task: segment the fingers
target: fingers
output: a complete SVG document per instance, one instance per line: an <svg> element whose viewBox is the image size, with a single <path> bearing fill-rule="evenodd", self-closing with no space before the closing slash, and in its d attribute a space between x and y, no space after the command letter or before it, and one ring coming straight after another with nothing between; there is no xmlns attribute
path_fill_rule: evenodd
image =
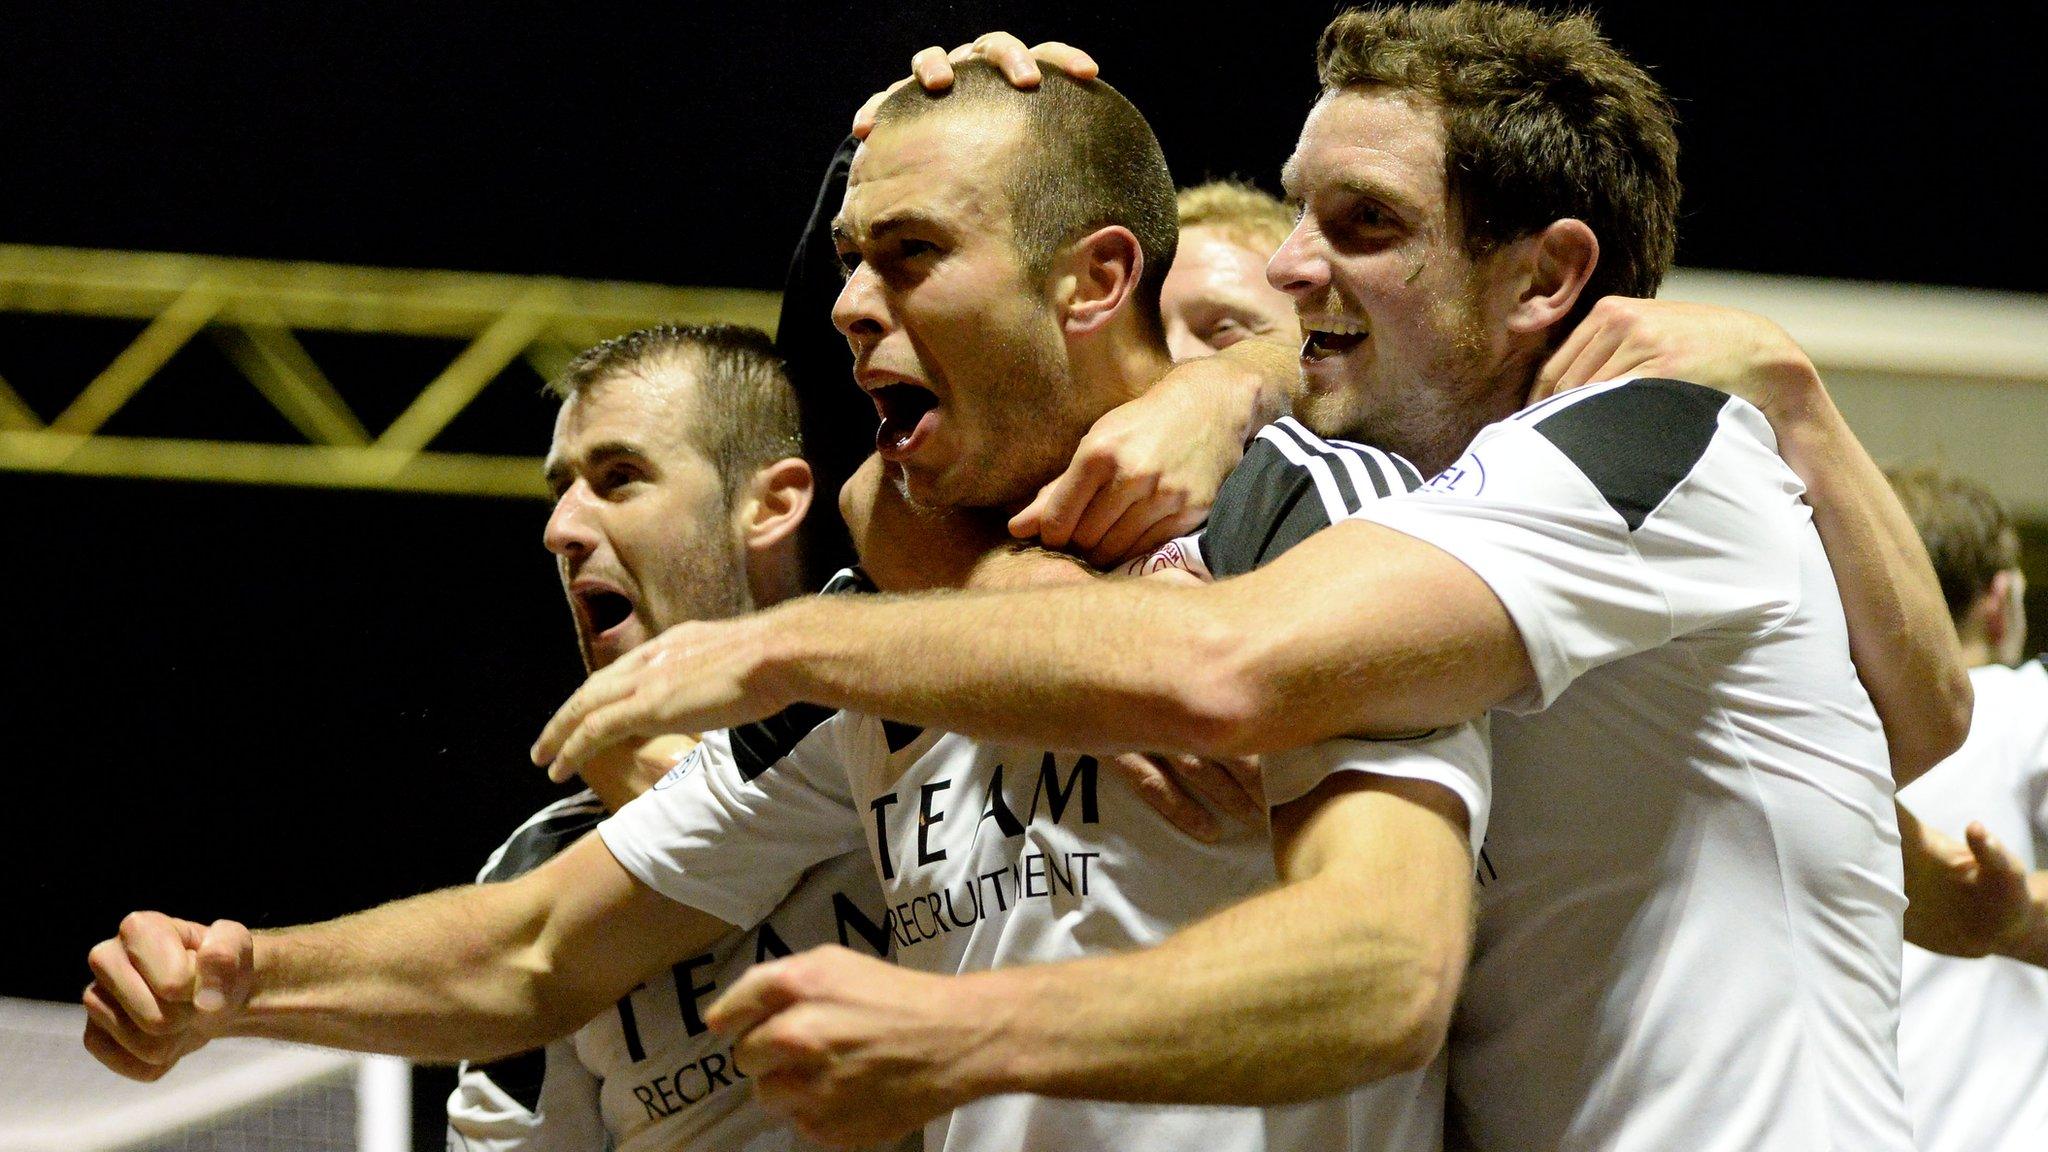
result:
<svg viewBox="0 0 2048 1152"><path fill-rule="evenodd" d="M747 1033L785 1009L798 1002L801 997L793 980L789 978L787 960L754 965L705 1011L704 1022L713 1029L728 1035Z"/></svg>
<svg viewBox="0 0 2048 1152"><path fill-rule="evenodd" d="M1046 41L1033 46L1030 54L1041 62L1050 64L1061 69L1077 80L1090 80L1099 76L1099 66L1087 52L1059 41Z"/></svg>
<svg viewBox="0 0 2048 1152"><path fill-rule="evenodd" d="M1035 536L1048 548L1064 548L1068 543L1075 527L1103 487L1115 478L1117 471L1115 459L1107 453L1090 451L1085 443L1065 472L1045 486L1031 504L1011 521L1012 535ZM1019 533L1020 524L1028 526L1033 531Z"/></svg>
<svg viewBox="0 0 2048 1152"><path fill-rule="evenodd" d="M912 76L927 91L939 91L950 87L954 77L952 66L947 51L937 46L929 46L916 53L912 59Z"/></svg>
<svg viewBox="0 0 2048 1152"><path fill-rule="evenodd" d="M1168 531L1161 533L1161 525L1178 525L1186 504L1185 495L1156 492L1130 505L1113 525L1092 545L1085 545L1077 532L1077 543L1087 547L1086 557L1097 567L1108 571L1124 560L1151 550L1140 546L1144 541L1156 535L1162 536L1161 543L1180 533Z"/></svg>
<svg viewBox="0 0 2048 1152"><path fill-rule="evenodd" d="M1134 559L1152 554L1168 542L1188 534L1201 526L1207 516L1207 508L1184 508L1180 511L1158 520L1135 541L1124 550L1124 555Z"/></svg>
<svg viewBox="0 0 2048 1152"><path fill-rule="evenodd" d="M119 943L135 973L146 985L152 1001L190 1002L193 990L194 970L193 951L197 943L197 935L189 935L180 922L155 912L136 912L124 917L118 932ZM150 1013L124 994L123 1000L137 1019L147 1021ZM124 993L133 988L131 984L120 989Z"/></svg>
<svg viewBox="0 0 2048 1152"><path fill-rule="evenodd" d="M1079 517L1069 535L1068 546L1091 555L1098 551L1108 535L1119 526L1124 517L1137 508L1147 527L1156 516L1146 516L1155 495L1152 477L1134 478L1127 477L1105 488L1099 488Z"/></svg>
<svg viewBox="0 0 2048 1152"><path fill-rule="evenodd" d="M1213 842L1220 836L1221 828L1216 818L1153 757L1140 753L1123 753L1110 758L1111 763L1145 801L1182 832L1205 843Z"/></svg>
<svg viewBox="0 0 2048 1152"><path fill-rule="evenodd" d="M857 139L865 140L872 131L878 111L888 98L911 81L907 78L897 80L883 90L872 95L856 112L850 133Z"/></svg>
<svg viewBox="0 0 2048 1152"><path fill-rule="evenodd" d="M979 56L997 67L1013 86L1024 89L1035 88L1043 79L1032 51L1015 36L1006 32L993 32L979 37L971 44L954 50L954 60L962 60Z"/></svg>
<svg viewBox="0 0 2048 1152"><path fill-rule="evenodd" d="M83 1036L83 1043L88 1052L102 1064L119 1075L138 1081L153 1082L168 1072L172 1065L151 1063L133 1054L94 1020L89 1020Z"/></svg>
<svg viewBox="0 0 2048 1152"><path fill-rule="evenodd" d="M1972 822L1966 830L1966 841L1980 871L1980 878L2017 889L2025 887L2026 869L1981 822Z"/></svg>
<svg viewBox="0 0 2048 1152"><path fill-rule="evenodd" d="M1549 372L1553 364L1559 366L1552 391L1561 391L1625 374L1635 366L1618 355L1630 333L1628 325L1618 320L1588 319L1572 335L1577 340L1584 331L1585 337L1567 361L1564 348L1546 364L1544 372Z"/></svg>
<svg viewBox="0 0 2048 1152"><path fill-rule="evenodd" d="M594 713L632 695L636 683L627 674L629 661L651 647L650 643L628 653L613 665L588 679L552 717L531 750L532 762L538 766L549 766L549 777L557 783L565 782L574 772L560 763L565 746Z"/></svg>
<svg viewBox="0 0 2048 1152"><path fill-rule="evenodd" d="M81 998L88 1020L86 1039L88 1050L117 1073L139 1080L157 1080L179 1057L176 1036L161 1028L153 1030L138 1024L106 990L102 984L97 983L87 988Z"/></svg>
<svg viewBox="0 0 2048 1152"><path fill-rule="evenodd" d="M985 34L971 43L954 48L950 53L934 45L918 51L912 58L912 76L892 83L888 88L869 97L856 112L851 129L853 137L864 140L871 133L881 105L901 87L914 81L930 92L948 89L954 81L953 63L980 57L989 61L1017 88L1031 89L1043 82L1039 62L1054 65L1080 81L1094 79L1099 73L1099 66L1088 53L1059 41L1046 41L1027 49L1019 39L1005 31Z"/></svg>
<svg viewBox="0 0 2048 1152"><path fill-rule="evenodd" d="M196 950L196 987L192 1005L203 1014L217 1012L232 1005L238 1007L247 1000L253 943L249 930L241 924L227 920L217 920L207 928Z"/></svg>
<svg viewBox="0 0 2048 1152"><path fill-rule="evenodd" d="M664 727L652 712L652 705L640 702L637 694L629 693L624 698L589 711L566 737L550 770L551 779L561 770L563 781L575 774L605 749L636 736L652 736L662 732Z"/></svg>
<svg viewBox="0 0 2048 1152"><path fill-rule="evenodd" d="M1263 827L1265 820L1265 809L1260 794L1251 792L1229 771L1216 761L1191 755L1177 754L1165 758L1168 767L1194 793L1238 821L1256 827Z"/></svg>

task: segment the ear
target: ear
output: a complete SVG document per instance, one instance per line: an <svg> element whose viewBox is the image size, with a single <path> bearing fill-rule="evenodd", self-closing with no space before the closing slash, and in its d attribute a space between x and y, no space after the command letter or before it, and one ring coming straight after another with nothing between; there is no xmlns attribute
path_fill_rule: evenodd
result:
<svg viewBox="0 0 2048 1152"><path fill-rule="evenodd" d="M751 552L767 550L792 538L803 523L815 495L815 479L809 464L800 458L791 457L778 460L756 471L734 509L734 525L742 545Z"/></svg>
<svg viewBox="0 0 2048 1152"><path fill-rule="evenodd" d="M1571 314L1597 263L1600 244L1590 227L1575 218L1556 220L1537 233L1514 242L1502 255L1516 263L1514 282L1518 291L1506 318L1509 331L1521 334L1541 334L1549 332Z"/></svg>
<svg viewBox="0 0 2048 1152"><path fill-rule="evenodd" d="M2001 570L1994 575L1978 606L1985 637L1995 652L2003 647L2010 632L2017 622L2015 608L2019 599L2015 594L2019 574L2012 570Z"/></svg>
<svg viewBox="0 0 2048 1152"><path fill-rule="evenodd" d="M1054 303L1059 307L1064 331L1071 336L1095 332L1110 322L1131 298L1144 271L1144 257L1138 240L1128 228L1114 225L1103 227L1070 245L1061 255L1054 268Z"/></svg>

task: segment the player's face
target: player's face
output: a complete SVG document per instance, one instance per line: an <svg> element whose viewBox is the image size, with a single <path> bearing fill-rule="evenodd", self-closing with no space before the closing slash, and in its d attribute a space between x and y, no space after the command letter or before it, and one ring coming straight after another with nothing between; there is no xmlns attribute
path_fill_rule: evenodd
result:
<svg viewBox="0 0 2048 1152"><path fill-rule="evenodd" d="M1177 361L1210 355L1252 336L1272 336L1293 343L1302 337L1295 319L1293 299L1268 283L1265 269L1272 252L1255 250L1214 227L1205 225L1181 230L1176 255L1161 288L1161 308L1169 351Z"/></svg>
<svg viewBox="0 0 2048 1152"><path fill-rule="evenodd" d="M1020 504L1059 470L1095 417L1074 384L1064 340L1046 285L1032 282L1013 247L1006 176L1023 132L1019 123L968 112L938 112L877 128L855 156L834 236L849 275L832 314L854 353L856 382L873 398L878 412L877 451L901 468L908 498L923 505L993 507Z"/></svg>
<svg viewBox="0 0 2048 1152"><path fill-rule="evenodd" d="M547 548L555 554L587 669L595 671L667 627L689 620L729 616L747 610L750 602L740 542L715 468L690 439L697 390L691 368L665 364L642 375L624 374L594 383L562 405L546 469L556 502L543 536Z"/></svg>
<svg viewBox="0 0 2048 1152"><path fill-rule="evenodd" d="M1310 399L1296 410L1318 433L1356 437L1404 452L1431 469L1453 459L1479 425L1513 411L1522 397L1500 398L1508 374L1504 334L1487 321L1487 302L1501 292L1490 267L1467 257L1445 183L1443 126L1436 109L1387 92L1353 89L1327 95L1313 108L1283 177L1290 198L1301 206L1300 222L1267 268L1272 285L1292 296L1305 337L1300 363Z"/></svg>

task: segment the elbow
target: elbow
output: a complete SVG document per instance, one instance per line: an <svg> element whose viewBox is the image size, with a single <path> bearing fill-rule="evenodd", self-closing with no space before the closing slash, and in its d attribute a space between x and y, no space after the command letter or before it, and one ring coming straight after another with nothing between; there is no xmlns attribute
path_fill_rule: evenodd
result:
<svg viewBox="0 0 2048 1152"><path fill-rule="evenodd" d="M1384 1028L1361 1054L1360 1065L1379 1077L1395 1076L1427 1068L1446 1044L1457 987L1455 966L1434 966L1415 972L1405 983L1405 995L1397 1000L1402 1007L1387 1018Z"/></svg>
<svg viewBox="0 0 2048 1152"><path fill-rule="evenodd" d="M1917 718L1912 739L1894 741L1893 777L1896 787L1904 787L1955 753L1967 739L1974 716L1974 691L1966 671L1957 666L1947 674Z"/></svg>

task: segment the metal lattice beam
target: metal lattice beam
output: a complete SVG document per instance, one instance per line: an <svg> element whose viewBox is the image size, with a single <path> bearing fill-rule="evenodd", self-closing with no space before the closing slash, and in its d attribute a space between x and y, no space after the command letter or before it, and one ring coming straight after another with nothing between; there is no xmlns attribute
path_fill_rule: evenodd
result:
<svg viewBox="0 0 2048 1152"><path fill-rule="evenodd" d="M433 452L430 445L507 367L523 359L545 378L558 373L576 351L608 336L657 322L735 322L773 329L779 304L775 293L438 271L415 271L197 256L0 245L0 312L144 320L142 331L46 425L16 390L0 379L0 469L100 476L512 496L543 495L538 458ZM175 355L201 333L207 333L242 377L301 434L306 443L258 443L105 435L100 431ZM412 386L413 398L384 431L373 436L295 334L306 330L465 340L466 344L434 379Z"/></svg>

